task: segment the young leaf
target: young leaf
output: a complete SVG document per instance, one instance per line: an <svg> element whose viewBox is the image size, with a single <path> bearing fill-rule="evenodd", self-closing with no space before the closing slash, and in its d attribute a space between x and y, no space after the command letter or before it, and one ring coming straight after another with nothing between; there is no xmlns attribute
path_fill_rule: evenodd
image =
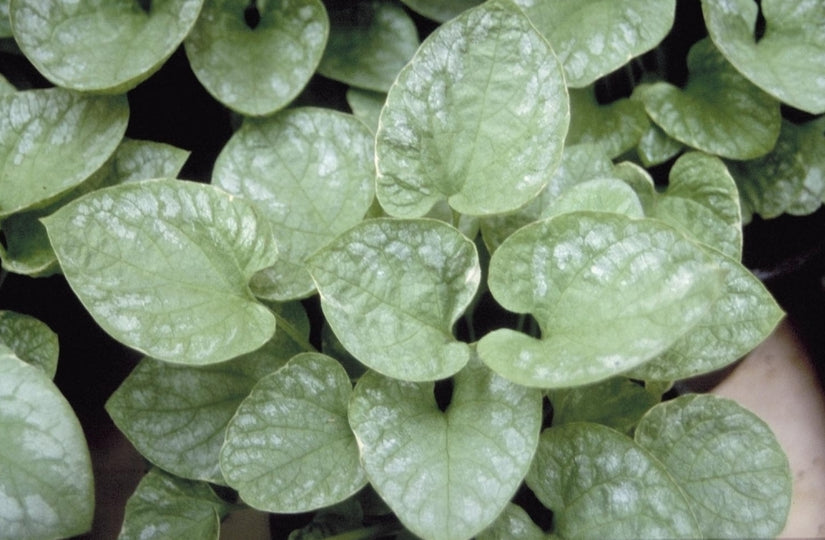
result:
<svg viewBox="0 0 825 540"><path fill-rule="evenodd" d="M45 538L68 537L85 532L91 527L94 507L94 488L90 457L82 429L69 404L42 370L20 360L11 350L0 344L0 431L3 435L3 445L0 457L0 533L5 538Z"/></svg>
<svg viewBox="0 0 825 540"><path fill-rule="evenodd" d="M586 423L573 423L547 429L542 433L537 453L526 479L527 484L542 503L553 511L555 534L561 538L600 538L623 539L655 538L701 538L700 529L679 486L671 478L668 469L631 439L605 426Z"/></svg>
<svg viewBox="0 0 825 540"><path fill-rule="evenodd" d="M247 284L254 273L275 262L276 249L269 225L251 206L211 186L168 179L160 179L120 185L92 192L70 203L43 220L65 276L75 293L99 325L116 339L155 358L179 363L200 365L223 361L258 348L273 335L276 320L271 312L256 301Z"/></svg>
<svg viewBox="0 0 825 540"><path fill-rule="evenodd" d="M648 114L668 135L685 144L708 153L734 159L752 159L768 153L773 147L779 134L781 122L779 102L752 84L731 66L708 38L693 45L688 55L689 80L685 88L680 89L666 82L653 83L639 94Z"/></svg>
<svg viewBox="0 0 825 540"><path fill-rule="evenodd" d="M546 534L532 521L530 517L520 506L511 503L506 506L504 510L492 525L476 536L477 540L504 540L508 539L529 540L548 540L552 537Z"/></svg>
<svg viewBox="0 0 825 540"><path fill-rule="evenodd" d="M549 394L553 407L553 426L578 422L590 422L605 425L623 433L629 433L649 408L657 404L659 399L643 387L624 377L615 377L602 382L581 387L555 390Z"/></svg>
<svg viewBox="0 0 825 540"><path fill-rule="evenodd" d="M176 178L192 152L163 143L146 140L123 139L113 155L112 170L107 181L104 181L104 185L111 185L155 178Z"/></svg>
<svg viewBox="0 0 825 540"><path fill-rule="evenodd" d="M141 454L154 464L178 476L220 484L226 483L220 471L219 456L227 425L241 403L259 379L283 366L293 356L305 349L290 336L287 328L291 328L305 340L308 334L308 322L300 304L284 304L275 336L260 349L226 362L207 366L185 366L144 358L108 400L105 408L117 426Z"/></svg>
<svg viewBox="0 0 825 540"><path fill-rule="evenodd" d="M614 178L600 178L572 186L550 204L542 213L540 217L544 218L577 211L611 212L639 218L643 217L644 213L639 199L632 188L622 181Z"/></svg>
<svg viewBox="0 0 825 540"><path fill-rule="evenodd" d="M516 0L539 30L554 47L564 67L567 83L570 87L579 88L586 86L621 67L631 59L642 54L655 47L669 32L674 23L676 0L662 0L651 2L644 0L586 0L573 2L566 0Z"/></svg>
<svg viewBox="0 0 825 540"><path fill-rule="evenodd" d="M541 420L541 396L539 392L508 383L474 361L455 376L451 402L443 413L434 399L433 383L411 383L388 378L372 371L363 376L356 387L349 409L350 423L357 436L365 469L372 485L405 525L417 535L434 540L469 538L491 524L505 507L524 477L535 452Z"/></svg>
<svg viewBox="0 0 825 540"><path fill-rule="evenodd" d="M328 323L346 349L364 364L386 375L407 380L434 380L450 376L463 367L470 358L469 346L452 338L452 326L471 302L480 282L480 267L475 245L449 224L430 219L406 220L384 218L365 221L340 236L308 260L308 267L318 287L323 311Z"/></svg>
<svg viewBox="0 0 825 540"><path fill-rule="evenodd" d="M568 102L562 69L549 45L516 6L504 0L492 0L468 11L440 27L425 40L412 60L402 71L390 90L382 113L376 138L377 194L383 208L391 215L402 217L421 217L438 201L446 198L454 210L471 215L486 215L514 210L534 198L546 184L559 161L569 121Z"/></svg>
<svg viewBox="0 0 825 540"><path fill-rule="evenodd" d="M352 392L350 379L343 367L330 357L316 353L305 353L296 356L279 371L261 379L241 405L227 428L226 440L220 454L221 469L230 486L238 490L242 499L251 506L273 512L289 513L309 511L339 502L351 496L366 484L366 477L359 461L359 449L347 420L347 408Z"/></svg>
<svg viewBox="0 0 825 540"><path fill-rule="evenodd" d="M58 336L44 323L33 317L11 311L0 310L0 344L5 345L20 359L41 369L52 380L56 372L59 352Z"/></svg>
<svg viewBox="0 0 825 540"><path fill-rule="evenodd" d="M0 96L0 194L0 220L10 215L46 202L83 182L112 155L125 131L129 115L128 105L125 96L103 97L87 96L56 88L38 90L31 90Z"/></svg>
<svg viewBox="0 0 825 540"><path fill-rule="evenodd" d="M259 116L270 114L282 108L295 98L309 80L321 59L329 32L329 19L321 0L302 0L291 2L258 2L253 6L259 18L254 26L247 22L245 14L250 5L249 0L212 0L205 3L201 16L184 43L187 57L196 76L209 93L226 106L244 115Z"/></svg>
<svg viewBox="0 0 825 540"><path fill-rule="evenodd" d="M80 2L44 0L10 0L10 19L15 39L26 56L45 77L58 86L81 91L105 91L111 93L124 93L155 72L176 49L193 26L200 12L204 0L170 0L154 3L148 13L135 1L84 0Z"/></svg>
<svg viewBox="0 0 825 540"><path fill-rule="evenodd" d="M638 143L637 150L641 163L646 167L662 164L675 156L684 149L684 144L671 137L663 130L658 126L654 124L650 124L647 130L643 134Z"/></svg>
<svg viewBox="0 0 825 540"><path fill-rule="evenodd" d="M821 31L825 22L825 11L818 0L809 0L790 2L783 0L762 0L759 5L751 0L702 0L702 8L707 29L715 44L732 64L746 77L767 92L784 102L813 114L825 113L825 79L822 75L822 67L825 63L825 34ZM765 31L759 40L754 40L754 30L760 5L765 21Z"/></svg>
<svg viewBox="0 0 825 540"><path fill-rule="evenodd" d="M755 415L732 401L710 395L686 395L656 406L647 413L636 430L636 441L662 462L686 495L705 538L773 538L782 531L791 503L791 474L786 456L769 427Z"/></svg>
<svg viewBox="0 0 825 540"><path fill-rule="evenodd" d="M373 133L377 130L381 110L386 100L386 94L381 92L375 92L352 87L347 90L346 95L346 100L354 115L365 123L371 129Z"/></svg>
<svg viewBox="0 0 825 540"><path fill-rule="evenodd" d="M253 202L270 223L279 241L279 257L275 264L254 276L251 286L256 296L281 301L309 296L316 289L304 265L305 259L338 235L362 220L374 199L374 169L373 137L368 128L352 116L326 109L300 108L287 110L267 119L248 119L230 139L216 161L212 177L213 184Z"/></svg>
<svg viewBox="0 0 825 540"><path fill-rule="evenodd" d="M719 294L723 276L705 250L659 220L634 219L618 214L577 212L564 214L526 226L509 237L491 257L489 287L494 297L506 309L520 313L532 313L543 331L541 340L507 329L498 329L483 337L478 345L479 357L499 374L519 384L548 388L575 386L603 380L651 359L665 350L703 318Z"/></svg>
<svg viewBox="0 0 825 540"><path fill-rule="evenodd" d="M649 121L642 104L636 100L624 98L602 106L596 101L594 86L583 89L570 91L571 123L566 144L596 143L602 145L608 156L614 158L635 147L649 126Z"/></svg>
<svg viewBox="0 0 825 540"><path fill-rule="evenodd" d="M481 4L483 0L402 0L402 2L416 12L433 20L443 23L455 17L466 10L476 5Z"/></svg>
<svg viewBox="0 0 825 540"><path fill-rule="evenodd" d="M148 538L164 538L186 540L218 540L220 531L220 520L229 513L229 506L220 499L206 483L183 480L154 468L145 475L132 495L127 502L122 528L118 536L118 540L142 540Z"/></svg>
<svg viewBox="0 0 825 540"><path fill-rule="evenodd" d="M415 24L400 5L386 0L371 0L357 3L342 3L338 8L330 10L331 25L328 43L318 69L320 74L356 87L385 93L389 89L399 72L414 54L420 44Z"/></svg>

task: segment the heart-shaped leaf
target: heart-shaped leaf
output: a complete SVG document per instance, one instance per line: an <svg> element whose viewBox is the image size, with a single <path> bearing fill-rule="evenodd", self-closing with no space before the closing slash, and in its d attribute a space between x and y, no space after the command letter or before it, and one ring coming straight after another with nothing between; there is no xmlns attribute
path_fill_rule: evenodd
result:
<svg viewBox="0 0 825 540"><path fill-rule="evenodd" d="M781 122L779 102L755 86L731 66L708 38L693 45L688 55L689 78L684 90L664 82L654 83L639 93L648 114L668 135L685 144L708 153L734 159L752 159L765 154L773 148L779 134Z"/></svg>
<svg viewBox="0 0 825 540"><path fill-rule="evenodd" d="M416 534L432 540L469 538L491 524L507 505L528 469L536 447L541 420L541 397L539 392L508 383L474 360L455 376L451 402L444 413L436 404L433 383L410 383L384 377L372 371L363 376L356 387L349 409L350 423L357 436L365 469L372 485L405 525Z"/></svg>
<svg viewBox="0 0 825 540"><path fill-rule="evenodd" d="M605 105L599 104L596 98L594 86L583 89L570 91L571 123L566 144L596 143L602 145L608 156L614 158L635 147L648 128L649 122L643 105L636 100L624 98Z"/></svg>
<svg viewBox="0 0 825 540"><path fill-rule="evenodd" d="M299 303L280 305L276 314L278 326L275 336L260 349L227 362L206 366L182 366L145 357L106 402L106 409L118 428L141 454L154 464L178 476L225 485L219 463L219 452L225 438L226 427L241 403L259 379L283 366L293 355L303 352L309 329L306 315Z"/></svg>
<svg viewBox="0 0 825 540"><path fill-rule="evenodd" d="M0 96L0 194L0 220L11 214L42 204L76 186L92 175L114 152L125 131L129 115L128 105L125 96L102 97L86 96L57 88L39 90L31 90Z"/></svg>
<svg viewBox="0 0 825 540"><path fill-rule="evenodd" d="M330 13L331 24L329 38L323 57L317 70L320 74L356 87L382 92L386 92L390 88L399 72L414 54L419 45L418 33L414 22L399 4L385 0L372 0L368 2L333 4Z"/></svg>
<svg viewBox="0 0 825 540"><path fill-rule="evenodd" d="M483 0L402 0L402 2L416 12L435 21L441 22L445 22L453 18L468 9L483 2Z"/></svg>
<svg viewBox="0 0 825 540"><path fill-rule="evenodd" d="M59 351L58 336L46 324L35 318L24 314L11 311L0 310L0 344L5 345L20 359L41 369L50 379L54 378L57 366Z"/></svg>
<svg viewBox="0 0 825 540"><path fill-rule="evenodd" d="M125 184L95 191L70 203L43 220L63 271L75 293L100 326L119 341L158 359L187 364L207 364L223 361L256 349L269 340L275 330L275 318L267 308L255 301L247 283L255 272L273 263L277 253L269 224L249 205L211 186L167 179Z"/></svg>
<svg viewBox="0 0 825 540"><path fill-rule="evenodd" d="M567 83L570 87L579 88L589 85L599 78L616 70L633 58L653 48L663 39L673 26L676 4L675 0L661 0L654 2L643 0L586 0L573 2L566 0L516 0L539 30L554 47L564 67Z"/></svg>
<svg viewBox="0 0 825 540"><path fill-rule="evenodd" d="M122 528L118 536L119 540L143 540L149 538L164 538L186 540L218 540L220 531L220 520L229 513L229 505L222 501L206 483L184 480L153 468L143 477L126 505Z"/></svg>
<svg viewBox="0 0 825 540"><path fill-rule="evenodd" d="M430 219L407 220L385 218L365 221L340 236L308 260L308 266L320 292L322 309L329 324L345 348L364 364L386 375L407 380L434 380L450 376L463 367L471 357L469 347L452 336L453 325L470 303L479 285L481 272L475 245L457 230L446 223Z"/></svg>
<svg viewBox="0 0 825 540"><path fill-rule="evenodd" d="M541 326L542 338L537 339L509 329L498 329L483 337L478 345L479 357L499 374L519 384L549 388L574 386L603 380L651 359L665 350L705 316L719 293L723 274L701 247L658 220L634 219L618 214L573 212L525 226L507 239L491 257L489 287L495 299L508 310L532 314Z"/></svg>
<svg viewBox="0 0 825 540"><path fill-rule="evenodd" d="M447 199L451 207L460 212L473 215L492 214L515 210L534 198L546 184L559 161L568 125L568 102L562 69L549 45L516 6L504 0L492 0L479 7L471 9L440 27L425 40L411 61L401 72L389 92L376 135L377 194L383 208L391 215L402 217L424 216L437 201Z"/></svg>
<svg viewBox="0 0 825 540"><path fill-rule="evenodd" d="M81 427L69 404L43 371L18 359L11 350L0 344L0 432L3 440L0 463L0 534L5 538L45 538L70 537L87 531L92 525L94 502L94 488L90 456Z"/></svg>
<svg viewBox="0 0 825 540"><path fill-rule="evenodd" d="M251 506L273 512L304 512L331 505L351 496L366 484L366 477L359 461L359 449L347 419L347 408L352 392L350 379L343 367L334 359L318 353L305 353L296 356L279 371L261 379L241 405L227 428L226 440L220 454L221 469L230 486L237 489L242 499Z"/></svg>
<svg viewBox="0 0 825 540"><path fill-rule="evenodd" d="M769 427L756 416L733 401L710 395L687 395L661 404L650 410L640 423L635 433L636 441L661 461L683 490L698 521L703 538L773 538L782 531L791 503L791 476L787 458Z"/></svg>
<svg viewBox="0 0 825 540"><path fill-rule="evenodd" d="M212 178L213 184L253 202L270 223L279 241L279 257L275 264L253 277L252 288L256 296L281 301L304 297L314 292L315 286L303 263L307 257L343 232L362 220L374 198L374 167L373 136L363 123L352 116L325 109L300 108L287 110L267 119L248 119L230 139L216 161Z"/></svg>
<svg viewBox="0 0 825 540"><path fill-rule="evenodd" d="M257 2L252 7L258 18L254 26L247 22L247 11L250 7L250 0L211 0L205 3L201 17L183 44L192 69L200 82L218 101L241 114L258 116L270 114L282 108L295 98L309 80L321 59L329 32L329 19L321 0L304 0L292 2Z"/></svg>
<svg viewBox="0 0 825 540"><path fill-rule="evenodd" d="M600 538L623 539L656 538L701 538L700 529L684 495L668 473L668 469L631 439L605 426L587 423L573 423L547 429L542 433L537 453L526 480L527 484L541 502L553 511L554 533L561 538Z"/></svg>
<svg viewBox="0 0 825 540"><path fill-rule="evenodd" d="M177 48L194 25L204 0L169 0L153 3L150 9L144 10L138 1L84 0L80 1L26 0L10 0L11 24L15 39L24 53L43 75L56 85L80 91L103 91L122 94L153 74Z"/></svg>
<svg viewBox="0 0 825 540"><path fill-rule="evenodd" d="M783 0L762 0L760 4L765 23L764 33L758 41L754 39L754 31L760 6L752 0L702 0L702 8L707 29L715 44L732 64L751 81L780 100L800 109L816 114L825 112L825 78L822 74L822 67L825 63L825 33L821 30L825 24L825 11L818 0L809 0L790 2Z"/></svg>

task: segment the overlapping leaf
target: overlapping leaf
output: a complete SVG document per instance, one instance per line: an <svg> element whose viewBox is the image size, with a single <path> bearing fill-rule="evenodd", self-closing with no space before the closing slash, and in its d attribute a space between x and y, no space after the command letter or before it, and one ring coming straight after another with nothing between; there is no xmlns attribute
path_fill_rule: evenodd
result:
<svg viewBox="0 0 825 540"><path fill-rule="evenodd" d="M211 186L166 179L125 184L95 191L70 203L43 221L64 273L75 293L100 326L118 340L155 358L186 364L207 364L223 361L258 348L273 335L276 320L267 308L256 302L247 285L253 274L275 262L276 248L269 224L249 205Z"/></svg>
<svg viewBox="0 0 825 540"><path fill-rule="evenodd" d="M553 426L578 422L590 422L605 425L623 433L629 433L636 424L649 409L658 403L658 397L640 385L624 377L615 377L602 382L581 387L557 390L550 393L550 398L553 405Z"/></svg>
<svg viewBox="0 0 825 540"><path fill-rule="evenodd" d="M0 344L5 345L20 359L41 369L51 380L55 376L59 352L58 336L46 324L35 318L24 314L11 311L0 310Z"/></svg>
<svg viewBox="0 0 825 540"><path fill-rule="evenodd" d="M381 110L386 100L386 94L381 92L375 92L352 87L348 89L346 93L346 100L354 115L361 120L375 132L377 129Z"/></svg>
<svg viewBox="0 0 825 540"><path fill-rule="evenodd" d="M556 216L564 213L580 211L607 212L622 214L632 217L642 217L644 213L639 199L631 187L619 179L611 178L599 178L572 186L546 208L542 214L541 218Z"/></svg>
<svg viewBox="0 0 825 540"><path fill-rule="evenodd" d="M402 2L418 13L439 22L444 22L455 17L470 8L478 4L482 3L483 0L402 0Z"/></svg>
<svg viewBox="0 0 825 540"><path fill-rule="evenodd" d="M703 538L773 538L782 531L791 503L791 478L787 458L769 427L752 413L732 401L710 395L687 395L661 404L650 410L640 423L635 434L636 440L666 466L670 475L677 481L690 502L690 507L697 518Z"/></svg>
<svg viewBox="0 0 825 540"><path fill-rule="evenodd" d="M452 326L472 300L480 281L480 268L475 245L454 228L440 221L425 219L407 220L385 218L365 221L340 236L308 260L308 266L320 293L323 311L329 324L346 349L364 364L386 375L407 380L433 380L450 376L466 364L470 357L470 347L452 337Z"/></svg>
<svg viewBox="0 0 825 540"><path fill-rule="evenodd" d="M362 220L374 198L374 167L373 138L369 130L353 116L316 108L290 109L265 120L249 119L226 145L216 161L212 179L214 184L230 192L252 201L268 219L279 241L279 257L275 265L256 275L251 287L257 296L280 301L308 296L315 288L310 276L304 267L304 259L340 234Z"/></svg>
<svg viewBox="0 0 825 540"><path fill-rule="evenodd" d="M372 485L405 525L417 535L434 540L469 538L491 524L504 509L529 468L537 444L541 418L541 397L539 392L508 383L474 360L455 376L451 402L445 411L441 411L435 401L432 383L412 383L395 380L370 372L359 381L349 408L350 423L357 436L365 469Z"/></svg>
<svg viewBox="0 0 825 540"><path fill-rule="evenodd" d="M130 89L155 72L180 44L197 20L204 0L169 0L150 3L149 9L144 10L138 1L114 2L107 0L62 1L44 0L10 0L10 17L14 36L21 49L42 74L57 85L75 90L120 93Z"/></svg>
<svg viewBox="0 0 825 540"><path fill-rule="evenodd" d="M506 506L504 510L492 525L480 533L476 538L479 540L502 540L510 538L524 540L547 540L551 536L546 534L532 521L530 517L520 506L511 503Z"/></svg>
<svg viewBox="0 0 825 540"><path fill-rule="evenodd" d="M184 44L191 67L201 84L219 101L228 107L245 115L258 116L270 114L282 108L298 95L313 74L321 59L329 32L329 20L321 0L301 0L290 2L256 2L254 8L260 19L253 27L247 23L245 12L250 6L249 0L212 0L205 3L202 14Z"/></svg>
<svg viewBox="0 0 825 540"><path fill-rule="evenodd" d="M595 91L592 86L581 90L570 90L571 121L567 144L596 143L602 145L608 156L614 158L635 147L650 125L643 105L635 100L624 98L605 105L599 104L595 96Z"/></svg>
<svg viewBox="0 0 825 540"><path fill-rule="evenodd" d="M410 63L403 69L388 95L377 133L376 146L378 173L377 194L383 208L391 215L402 217L421 217L439 200L447 199L451 207L460 212L473 215L492 214L515 210L534 198L546 184L559 159L568 125L568 103L562 69L548 44L516 6L503 0L493 0L463 14L438 28L422 45Z"/></svg>
<svg viewBox="0 0 825 540"><path fill-rule="evenodd" d="M227 428L226 440L220 455L221 469L230 486L237 489L242 499L253 507L274 512L305 512L340 502L353 494L366 484L366 477L359 461L359 448L347 420L347 408L352 392L350 379L343 367L330 357L316 353L304 353L295 357L280 370L261 379L241 405Z"/></svg>
<svg viewBox="0 0 825 540"><path fill-rule="evenodd" d="M541 326L542 338L537 339L509 329L498 329L483 337L477 346L481 359L501 375L520 384L549 388L574 386L599 381L648 361L665 350L705 316L719 294L723 274L701 247L658 220L634 219L618 214L576 212L564 214L526 226L509 237L492 256L490 267L489 287L496 300L509 311L532 314Z"/></svg>

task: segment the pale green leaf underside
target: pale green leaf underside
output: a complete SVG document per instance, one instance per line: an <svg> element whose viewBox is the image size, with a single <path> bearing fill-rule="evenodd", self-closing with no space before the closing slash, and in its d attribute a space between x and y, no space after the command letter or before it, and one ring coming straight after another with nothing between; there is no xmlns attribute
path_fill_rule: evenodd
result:
<svg viewBox="0 0 825 540"><path fill-rule="evenodd" d="M35 318L24 314L11 311L0 310L0 343L6 346L20 359L41 369L49 379L53 379L57 366L59 351L58 336L46 324Z"/></svg>
<svg viewBox="0 0 825 540"><path fill-rule="evenodd" d="M711 154L733 159L751 159L765 154L772 149L779 134L781 121L779 102L761 90L746 79L729 64L709 39L705 39L692 46L688 56L689 80L684 90L665 82L654 83L639 93L648 114L669 136L687 145Z"/></svg>
<svg viewBox="0 0 825 540"><path fill-rule="evenodd" d="M450 376L466 364L470 356L469 347L452 336L452 326L472 300L480 281L480 267L475 245L452 226L436 220L425 219L409 220L383 218L365 221L340 236L309 259L308 266L320 292L322 308L328 323L346 349L367 366L386 375L407 380L433 380Z"/></svg>
<svg viewBox="0 0 825 540"><path fill-rule="evenodd" d="M17 92L0 97L0 194L0 219L12 214L46 202L78 185L90 176L113 154L125 131L129 115L128 105L125 96L102 97L86 96L57 88Z"/></svg>
<svg viewBox="0 0 825 540"><path fill-rule="evenodd" d="M549 388L572 386L596 382L641 364L664 351L704 317L719 293L723 275L702 248L662 222L648 219L633 219L617 214L574 212L537 222L521 229L508 238L493 255L490 266L489 287L496 300L509 311L533 314L542 329L542 338L538 339L507 329L495 330L481 339L478 348L480 358L502 376L520 384Z"/></svg>
<svg viewBox="0 0 825 540"><path fill-rule="evenodd" d="M655 47L669 33L674 21L676 0L662 0L651 2L644 0L585 0L572 2L568 0L516 0L539 30L554 47L564 67L568 86L576 88L587 86L599 78L618 69L630 60Z"/></svg>
<svg viewBox="0 0 825 540"><path fill-rule="evenodd" d="M553 391L549 394L553 407L553 426L578 422L590 422L605 425L623 433L629 433L646 411L658 402L658 398L638 384L624 377L615 377L602 382L581 387Z"/></svg>
<svg viewBox="0 0 825 540"><path fill-rule="evenodd" d="M196 25L184 42L186 53L193 71L207 91L226 106L242 114L256 116L271 114L287 105L306 85L321 59L329 32L329 20L321 0L259 3L260 23L253 29L246 24L244 12L250 4L248 0L213 0L206 3Z"/></svg>
<svg viewBox="0 0 825 540"><path fill-rule="evenodd" d="M761 6L765 21L765 33L758 42L753 37L759 8L753 0L702 0L704 19L710 35L716 45L733 65L751 81L780 100L797 108L816 114L825 112L825 78L822 67L825 63L825 33L821 30L825 24L825 10L820 0L763 0Z"/></svg>
<svg viewBox="0 0 825 540"><path fill-rule="evenodd" d="M594 86L582 89L570 91L571 121L567 144L597 143L601 145L609 157L614 158L635 147L649 126L649 122L643 106L640 102L628 98L620 99L606 105L601 105L596 101Z"/></svg>
<svg viewBox="0 0 825 540"><path fill-rule="evenodd" d="M64 273L75 293L100 326L119 341L156 358L183 364L207 364L223 361L258 348L273 335L276 320L268 309L256 302L247 285L253 273L274 263L277 252L269 224L251 206L211 186L167 179L124 184L95 191L70 203L43 221Z"/></svg>
<svg viewBox="0 0 825 540"><path fill-rule="evenodd" d="M442 23L447 21L455 17L466 10L476 5L480 4L484 0L402 0L402 2L416 12L429 18Z"/></svg>
<svg viewBox="0 0 825 540"><path fill-rule="evenodd" d="M561 538L603 538L635 540L641 538L701 538L701 533L684 495L668 473L668 469L631 439L607 427L589 423L573 423L547 429L542 433L536 457L525 481L542 503L553 511L555 534Z"/></svg>
<svg viewBox="0 0 825 540"><path fill-rule="evenodd" d="M69 404L42 370L20 360L8 349L0 345L0 431L3 441L0 457L0 539L71 537L86 531L91 527L94 507L94 488L90 457L82 429Z"/></svg>
<svg viewBox="0 0 825 540"><path fill-rule="evenodd" d="M384 0L372 0L359 3L354 7L348 3L343 4L343 9L332 9L330 14L331 24L328 43L318 68L320 74L356 87L382 92L387 92L401 69L411 58L419 46L419 39L415 24L400 5Z"/></svg>
<svg viewBox="0 0 825 540"><path fill-rule="evenodd" d="M661 404L650 410L640 423L635 433L636 441L660 460L685 493L705 538L773 538L782 531L791 503L791 474L786 456L769 427L756 416L733 401L710 395L687 395Z"/></svg>
<svg viewBox="0 0 825 540"><path fill-rule="evenodd" d="M157 469L152 469L142 479L126 504L123 525L118 537L119 540L144 540L148 538L157 538L183 540L218 540L220 531L220 521L229 511L228 505L219 498L206 483L189 481L178 478Z"/></svg>
<svg viewBox="0 0 825 540"><path fill-rule="evenodd" d="M468 538L490 525L504 508L527 472L537 444L541 418L541 393L506 382L474 360L455 376L452 400L444 413L435 402L432 383L413 383L395 380L370 372L359 381L349 408L350 423L358 439L365 469L372 485L404 524L417 535L434 540Z"/></svg>
<svg viewBox="0 0 825 540"><path fill-rule="evenodd" d="M351 87L346 91L346 100L354 115L366 124L370 128L373 133L377 130L381 111L386 100L386 94L382 92L377 92Z"/></svg>
<svg viewBox="0 0 825 540"><path fill-rule="evenodd" d="M81 91L102 91L120 93L130 89L156 71L181 43L194 24L200 12L204 0L165 0L152 2L148 13L135 1L85 0L78 2L56 2L52 0L10 0L10 14L14 36L22 51L46 78L59 86Z"/></svg>
<svg viewBox="0 0 825 540"><path fill-rule="evenodd" d="M227 362L206 366L182 366L147 358L143 359L109 399L106 404L106 410L120 430L143 456L156 465L178 476L225 485L219 464L219 452L225 438L225 429L238 407L259 379L283 366L289 359L304 350L289 334L296 331L303 340L307 340L306 315L299 303L282 305L275 336L260 349Z"/></svg>
<svg viewBox="0 0 825 540"><path fill-rule="evenodd" d="M304 297L314 292L315 286L304 265L305 259L338 235L361 221L373 201L375 172L372 134L365 125L352 116L325 109L313 108L288 109L267 119L249 119L231 138L218 157L212 175L213 184L253 202L270 223L279 243L279 257L275 264L253 277L252 289L256 296L280 301Z"/></svg>
<svg viewBox="0 0 825 540"><path fill-rule="evenodd" d="M328 506L346 499L364 486L367 481L359 460L359 449L347 419L347 409L352 391L350 379L343 367L334 359L318 353L304 353L296 356L277 372L262 378L241 405L227 428L226 439L220 455L221 469L230 486L236 489L247 504L259 509L280 513L304 512Z"/></svg>
<svg viewBox="0 0 825 540"><path fill-rule="evenodd" d="M424 216L437 201L447 199L451 207L462 213L474 215L494 214L514 210L534 198L545 185L560 159L569 119L568 101L562 70L549 45L515 6L502 0L493 0L470 10L440 27L425 40L412 60L402 71L390 90L382 113L376 138L377 194L383 208L391 215L402 217Z"/></svg>

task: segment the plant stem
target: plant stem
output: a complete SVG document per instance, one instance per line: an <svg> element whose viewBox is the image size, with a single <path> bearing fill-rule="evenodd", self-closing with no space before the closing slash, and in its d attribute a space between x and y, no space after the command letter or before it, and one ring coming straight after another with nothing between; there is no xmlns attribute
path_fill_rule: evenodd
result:
<svg viewBox="0 0 825 540"><path fill-rule="evenodd" d="M329 537L326 540L365 540L377 538L397 532L401 530L400 524L396 522L388 522L358 529L352 530Z"/></svg>

